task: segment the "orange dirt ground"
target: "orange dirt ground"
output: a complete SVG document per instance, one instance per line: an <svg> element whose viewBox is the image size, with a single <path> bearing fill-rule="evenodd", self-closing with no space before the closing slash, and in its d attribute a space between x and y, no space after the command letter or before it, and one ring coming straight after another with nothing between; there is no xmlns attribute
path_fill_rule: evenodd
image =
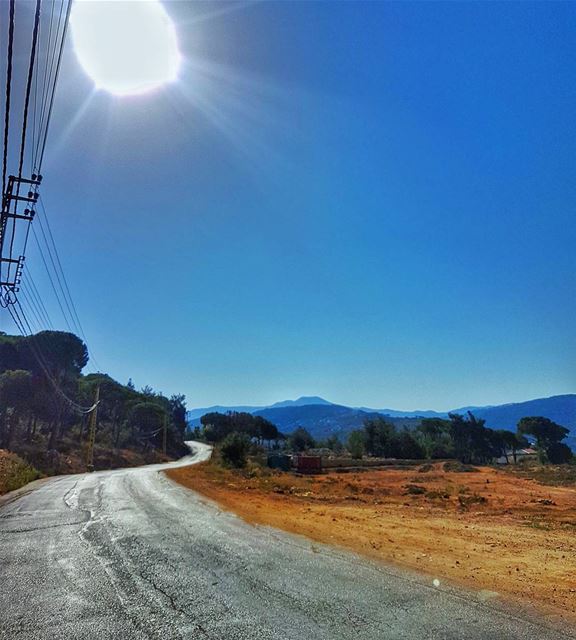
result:
<svg viewBox="0 0 576 640"><path fill-rule="evenodd" d="M576 622L576 488L547 486L493 468L482 468L472 472L445 472L442 463L435 463L426 473L418 468L329 474L303 477L288 473L269 472L254 466L243 472L227 471L213 462L167 471L170 478L214 500L251 523L273 526L323 542L343 546L363 554L420 570L435 578L444 578L477 589L490 598L500 594L525 605L537 605L543 612L568 622Z"/></svg>

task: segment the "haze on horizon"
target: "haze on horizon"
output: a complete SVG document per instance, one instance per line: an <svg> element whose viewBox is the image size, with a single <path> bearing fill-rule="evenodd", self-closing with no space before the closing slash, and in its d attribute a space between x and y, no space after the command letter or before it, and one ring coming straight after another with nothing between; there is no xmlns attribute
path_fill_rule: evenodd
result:
<svg viewBox="0 0 576 640"><path fill-rule="evenodd" d="M458 406L497 404L573 392L576 366L575 298L576 230L574 26L576 5L567 3L220 3L217 11L208 3L164 3L175 25L182 60L176 81L147 94L118 97L96 89L77 61L70 39L66 48L45 163L46 185L43 196L89 345L102 369L121 381L187 395L189 407L243 404L263 405L307 394L352 406L447 410Z"/></svg>

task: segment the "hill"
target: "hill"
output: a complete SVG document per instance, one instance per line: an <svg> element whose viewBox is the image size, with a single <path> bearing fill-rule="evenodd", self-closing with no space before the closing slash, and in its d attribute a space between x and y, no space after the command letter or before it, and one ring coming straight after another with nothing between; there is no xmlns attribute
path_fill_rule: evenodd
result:
<svg viewBox="0 0 576 640"><path fill-rule="evenodd" d="M315 438L323 438L335 434L344 439L349 432L362 426L365 419L376 416L385 416L398 427L412 428L418 425L421 417L446 417L449 412L422 411L401 411L390 409L372 409L364 407L356 408L332 403L316 396L304 396L294 400L285 400L266 407L243 406L231 407L219 406L193 410L188 413L189 424L193 427L199 424L201 416L211 411L225 413L229 411L244 411L262 416L274 423L282 432L290 432L300 425L309 430ZM516 403L482 407L464 407L453 410L449 413L458 413L463 414L470 410L476 417L486 420L486 425L491 428L515 430L518 422L522 417L540 415L547 417L572 430L566 442L576 451L576 394L568 394Z"/></svg>
<svg viewBox="0 0 576 640"><path fill-rule="evenodd" d="M477 417L486 420L486 427L515 430L518 422L522 417L531 416L544 416L571 430L571 435L576 436L576 394L567 394L531 400L525 402L505 404L497 406L472 408L471 412Z"/></svg>

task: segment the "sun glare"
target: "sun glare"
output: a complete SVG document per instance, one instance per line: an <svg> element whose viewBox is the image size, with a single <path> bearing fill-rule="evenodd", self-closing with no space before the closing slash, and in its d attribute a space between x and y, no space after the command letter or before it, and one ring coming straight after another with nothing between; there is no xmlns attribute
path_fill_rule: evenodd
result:
<svg viewBox="0 0 576 640"><path fill-rule="evenodd" d="M71 24L74 48L81 66L94 82L97 88L121 96L145 93L177 79L181 59L174 25L159 0L135 1L121 0L113 1L76 0L72 7Z"/></svg>

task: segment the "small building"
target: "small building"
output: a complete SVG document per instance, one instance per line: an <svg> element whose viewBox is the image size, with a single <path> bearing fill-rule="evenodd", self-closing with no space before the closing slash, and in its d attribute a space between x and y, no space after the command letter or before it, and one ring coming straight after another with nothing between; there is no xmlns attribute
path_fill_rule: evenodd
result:
<svg viewBox="0 0 576 640"><path fill-rule="evenodd" d="M529 459L536 459L539 453L534 449L530 447L516 450L516 461L514 457L514 452L511 450L507 450L506 454L496 459L496 464L512 464L520 462Z"/></svg>

